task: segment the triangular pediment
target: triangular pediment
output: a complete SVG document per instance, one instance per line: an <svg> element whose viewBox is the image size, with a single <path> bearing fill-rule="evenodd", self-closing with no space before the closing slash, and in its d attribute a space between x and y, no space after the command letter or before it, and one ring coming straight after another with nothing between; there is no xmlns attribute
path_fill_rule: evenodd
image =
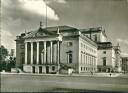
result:
<svg viewBox="0 0 128 93"><path fill-rule="evenodd" d="M38 30L29 32L27 34L25 37L25 38L36 37L40 37L47 36L56 35L56 33L50 32L45 29L39 28Z"/></svg>

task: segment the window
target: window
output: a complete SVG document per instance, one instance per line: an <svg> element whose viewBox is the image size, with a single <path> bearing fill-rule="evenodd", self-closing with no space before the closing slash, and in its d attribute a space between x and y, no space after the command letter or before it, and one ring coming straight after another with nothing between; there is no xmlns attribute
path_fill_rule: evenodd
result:
<svg viewBox="0 0 128 93"><path fill-rule="evenodd" d="M104 57L103 60L103 66L106 66L106 57Z"/></svg>
<svg viewBox="0 0 128 93"><path fill-rule="evenodd" d="M84 70L85 72L85 68L84 66Z"/></svg>
<svg viewBox="0 0 128 93"><path fill-rule="evenodd" d="M92 65L93 65L93 55L91 59L92 59L91 62L92 60Z"/></svg>
<svg viewBox="0 0 128 93"><path fill-rule="evenodd" d="M85 53L84 55L84 65L85 63Z"/></svg>
<svg viewBox="0 0 128 93"><path fill-rule="evenodd" d="M85 49L85 44L84 47Z"/></svg>
<svg viewBox="0 0 128 93"><path fill-rule="evenodd" d="M55 70L55 66L52 66L52 70L54 71Z"/></svg>
<svg viewBox="0 0 128 93"><path fill-rule="evenodd" d="M73 45L72 42L67 42L67 46L72 46Z"/></svg>
<svg viewBox="0 0 128 93"><path fill-rule="evenodd" d="M81 54L81 65L82 63L82 52Z"/></svg>
<svg viewBox="0 0 128 93"><path fill-rule="evenodd" d="M83 47L83 44L81 42L81 47Z"/></svg>
<svg viewBox="0 0 128 93"><path fill-rule="evenodd" d="M106 51L103 51L103 54L106 54Z"/></svg>
<svg viewBox="0 0 128 93"><path fill-rule="evenodd" d="M72 53L68 53L68 63L72 63Z"/></svg>
<svg viewBox="0 0 128 93"><path fill-rule="evenodd" d="M86 65L87 63L87 53L86 55Z"/></svg>
<svg viewBox="0 0 128 93"><path fill-rule="evenodd" d="M81 66L81 70L82 72L82 68Z"/></svg>

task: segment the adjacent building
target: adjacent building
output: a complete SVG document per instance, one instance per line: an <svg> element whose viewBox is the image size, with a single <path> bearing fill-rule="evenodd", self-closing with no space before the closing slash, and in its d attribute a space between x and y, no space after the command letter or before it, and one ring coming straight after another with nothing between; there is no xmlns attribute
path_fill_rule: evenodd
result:
<svg viewBox="0 0 128 93"><path fill-rule="evenodd" d="M116 61L115 66L115 72L121 72L122 71L121 62L122 62L121 57L121 51L119 43L118 42L117 46L114 46L115 52L115 57L116 55L115 59L116 57L115 63Z"/></svg>
<svg viewBox="0 0 128 93"><path fill-rule="evenodd" d="M115 56L115 52L111 42L101 42L97 43L98 45L98 72L107 72L114 71L115 65L115 60L116 60Z"/></svg>
<svg viewBox="0 0 128 93"><path fill-rule="evenodd" d="M117 46L113 46L113 44L112 43L108 41L107 36L105 32L102 27L98 27L96 28L82 29L81 32L86 36L96 43L97 43L98 49L97 47L98 54L97 69L98 72L121 72L121 61L120 52L121 54L119 43Z"/></svg>
<svg viewBox="0 0 128 93"><path fill-rule="evenodd" d="M54 73L61 72L61 70L65 69L65 67L73 69L73 72L76 73L80 73L89 72L91 71L96 72L97 70L97 44L89 38L84 35L79 29L67 26L60 26L43 28L42 25L42 23L40 23L40 25L39 29L25 33L23 33L19 36L17 36L16 43L16 66L20 68L26 72L33 73Z"/></svg>
<svg viewBox="0 0 128 93"><path fill-rule="evenodd" d="M128 72L128 57L122 57L122 65L121 63L122 67L122 71L125 73Z"/></svg>

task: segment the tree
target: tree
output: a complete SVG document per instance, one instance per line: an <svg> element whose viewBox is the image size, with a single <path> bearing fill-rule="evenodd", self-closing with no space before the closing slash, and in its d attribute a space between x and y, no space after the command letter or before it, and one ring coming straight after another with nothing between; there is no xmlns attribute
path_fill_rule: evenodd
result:
<svg viewBox="0 0 128 93"><path fill-rule="evenodd" d="M1 46L0 47L0 72L1 70L7 68L5 67L6 65L5 59L7 55L8 57L8 51L3 45Z"/></svg>

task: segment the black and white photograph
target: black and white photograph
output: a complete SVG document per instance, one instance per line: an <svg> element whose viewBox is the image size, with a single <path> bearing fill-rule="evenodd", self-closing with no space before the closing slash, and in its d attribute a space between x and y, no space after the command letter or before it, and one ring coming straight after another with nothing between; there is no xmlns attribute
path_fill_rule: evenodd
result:
<svg viewBox="0 0 128 93"><path fill-rule="evenodd" d="M28 92L42 93L49 92L73 92L78 93L82 92L87 93L128 93L128 0L0 0L0 93L9 92L11 93L16 92L20 92L24 93Z"/></svg>

